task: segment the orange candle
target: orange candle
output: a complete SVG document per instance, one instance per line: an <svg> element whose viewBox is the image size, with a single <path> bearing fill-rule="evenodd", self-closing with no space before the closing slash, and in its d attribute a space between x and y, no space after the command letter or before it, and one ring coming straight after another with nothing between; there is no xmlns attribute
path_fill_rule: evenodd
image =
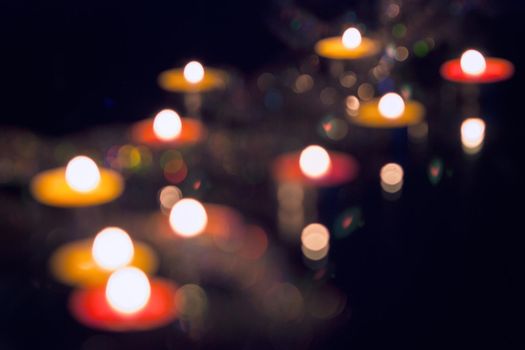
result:
<svg viewBox="0 0 525 350"><path fill-rule="evenodd" d="M31 191L35 199L44 204L52 206L63 207L80 207L97 205L109 202L117 198L122 192L124 188L124 183L122 177L116 172L112 170L104 168L98 168L94 161L85 156L77 156L70 161L67 166L49 170L37 174L31 181Z"/></svg>
<svg viewBox="0 0 525 350"><path fill-rule="evenodd" d="M204 92L224 88L226 85L228 77L225 71L205 67L200 63L196 61L191 61L183 68L177 68L168 70L161 73L158 78L158 82L161 88L167 91L181 93Z"/></svg>
<svg viewBox="0 0 525 350"><path fill-rule="evenodd" d="M368 57L377 54L380 50L380 45L377 41L361 36L361 34L357 28L349 28L339 37L331 37L320 40L315 46L315 50L318 55L331 59L348 60L353 60Z"/></svg>

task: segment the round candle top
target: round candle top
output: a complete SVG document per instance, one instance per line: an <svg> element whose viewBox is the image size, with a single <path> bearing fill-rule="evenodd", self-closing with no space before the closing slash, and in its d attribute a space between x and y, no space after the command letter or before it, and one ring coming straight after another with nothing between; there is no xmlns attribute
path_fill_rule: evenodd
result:
<svg viewBox="0 0 525 350"><path fill-rule="evenodd" d="M158 262L155 253L146 244L139 242L134 242L131 247L114 246L114 244L121 241L126 242L125 238L110 238L105 234L102 236L97 235L94 241L88 240L76 241L62 246L55 251L50 260L50 269L55 278L61 282L68 285L83 286L95 286L104 284L112 271L114 266L120 267L125 265L137 267L148 273L152 273L157 270ZM130 249L132 249L132 258L126 263Z"/></svg>
<svg viewBox="0 0 525 350"><path fill-rule="evenodd" d="M374 99L360 104L357 115L352 117L352 121L356 124L367 127L378 128L395 128L418 124L423 121L425 110L423 106L418 102L412 100L404 101L401 96L395 93L387 93L379 99Z"/></svg>
<svg viewBox="0 0 525 350"><path fill-rule="evenodd" d="M208 220L207 212L202 204L197 200L189 198L178 200L171 209L169 219L170 224L174 232L179 235L185 237L193 237L203 232L206 227Z"/></svg>
<svg viewBox="0 0 525 350"><path fill-rule="evenodd" d="M31 191L34 197L42 203L53 206L64 207L77 207L97 205L111 201L118 197L122 192L124 186L122 178L117 172L109 169L99 169L94 162L90 158L83 156L79 156L74 158L68 163L67 167L58 168L45 171L38 174L32 179L31 186Z"/></svg>
<svg viewBox="0 0 525 350"><path fill-rule="evenodd" d="M107 282L105 292L107 302L111 308L117 312L124 314L134 314L141 310L148 304L151 294L151 287L148 278L144 272L135 267L124 267L112 273Z"/></svg>
<svg viewBox="0 0 525 350"><path fill-rule="evenodd" d="M441 74L445 79L456 82L465 83L490 83L505 80L509 78L513 75L514 69L513 64L506 60L497 58L485 57L477 50L469 49L464 52L459 59L450 60L444 63L441 68Z"/></svg>
<svg viewBox="0 0 525 350"><path fill-rule="evenodd" d="M331 151L324 154L325 149L312 148L307 148L301 152L294 152L285 154L280 156L274 161L272 170L274 178L280 182L295 182L314 185L315 186L334 186L351 181L357 176L358 168L357 162L352 156L342 153Z"/></svg>
<svg viewBox="0 0 525 350"><path fill-rule="evenodd" d="M168 110L160 111L155 118L148 119L140 121L134 124L131 130L131 136L134 141L139 143L146 144L152 147L161 148L196 144L202 140L206 134L206 129L199 120L191 118L180 118L177 113L178 121L175 116L176 112L163 112Z"/></svg>
<svg viewBox="0 0 525 350"><path fill-rule="evenodd" d="M307 147L301 152L299 160L300 169L307 177L315 179L323 176L330 170L331 164L330 156L326 150L320 146L316 145L312 145Z"/></svg>
<svg viewBox="0 0 525 350"><path fill-rule="evenodd" d="M182 128L182 124L181 119L177 112L173 110L169 109L164 109L157 114L154 119L153 124L153 130L158 139L165 141L171 141L177 138L181 134Z"/></svg>
<svg viewBox="0 0 525 350"><path fill-rule="evenodd" d="M331 37L320 40L315 46L315 51L321 56L332 59L358 59L374 55L379 52L380 46L378 42L362 36L357 28L352 27L346 30L341 37Z"/></svg>
<svg viewBox="0 0 525 350"><path fill-rule="evenodd" d="M204 68L202 64L196 61L191 61L182 68L171 69L163 72L159 75L158 82L161 87L165 90L173 92L203 92L222 88L226 85L227 79L227 75L225 71L209 68Z"/></svg>
<svg viewBox="0 0 525 350"><path fill-rule="evenodd" d="M143 331L163 326L171 322L176 318L177 310L175 294L177 289L171 282L159 279L152 279L146 283L143 277L132 279L132 283L128 283L130 275L124 276L120 275L118 280L113 280L112 285L102 286L87 289L77 290L71 295L69 305L72 314L78 321L87 326L98 329L113 331ZM132 308L138 308L134 312L128 312ZM117 298L110 302L113 297ZM120 289L125 286L125 290Z"/></svg>
<svg viewBox="0 0 525 350"><path fill-rule="evenodd" d="M125 231L117 227L107 227L98 233L95 238L92 247L92 255L96 264L103 269L111 271L127 265L132 261L134 254L134 248L132 240Z"/></svg>

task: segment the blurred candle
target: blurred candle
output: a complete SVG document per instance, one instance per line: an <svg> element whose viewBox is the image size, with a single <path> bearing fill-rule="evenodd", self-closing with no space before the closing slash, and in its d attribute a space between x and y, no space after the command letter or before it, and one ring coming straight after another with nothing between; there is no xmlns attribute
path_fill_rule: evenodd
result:
<svg viewBox="0 0 525 350"><path fill-rule="evenodd" d="M379 42L362 36L359 30L354 27L352 27L345 30L342 36L325 38L317 42L315 46L315 50L319 55L330 59L345 60L350 60L368 57L374 55L379 52L380 48Z"/></svg>
<svg viewBox="0 0 525 350"><path fill-rule="evenodd" d="M158 148L167 148L171 147L192 145L202 141L206 133L206 129L199 120L192 118L181 118L177 112L171 109L163 109L153 118L143 120L136 123L132 126L131 133L132 138L135 142Z"/></svg>
<svg viewBox="0 0 525 350"><path fill-rule="evenodd" d="M329 249L329 241L330 237L328 229L323 225L318 223L310 224L304 228L301 234L301 238L302 250L303 254L307 259L316 261L324 258L327 256Z"/></svg>
<svg viewBox="0 0 525 350"><path fill-rule="evenodd" d="M77 207L99 205L113 200L121 194L124 186L122 178L119 174L112 170L103 168L99 169L93 160L85 156L77 156L70 160L65 168L58 168L45 171L36 175L31 182L31 191L35 199L42 203L53 206L64 207Z"/></svg>
<svg viewBox="0 0 525 350"><path fill-rule="evenodd" d="M107 227L98 233L94 240L92 247L92 255L95 262L99 267L110 271L127 265L132 261L134 254L134 248L132 240L125 231L117 227Z"/></svg>
<svg viewBox="0 0 525 350"><path fill-rule="evenodd" d="M124 267L112 273L107 282L105 292L108 304L116 311L125 314L133 314L144 308L147 304L151 295L151 287L148 278L144 272L134 267Z"/></svg>
<svg viewBox="0 0 525 350"><path fill-rule="evenodd" d="M398 164L394 163L388 163L381 168L380 173L380 181L382 189L386 192L391 194L400 191L403 185L403 175L404 175L402 167Z"/></svg>
<svg viewBox="0 0 525 350"><path fill-rule="evenodd" d="M491 57L486 57L478 51L473 49L469 49L462 53L460 58L447 61L441 67L441 73L442 77L453 82L464 83L491 83L505 80L510 78L514 72L514 67L512 63L504 59Z"/></svg>
<svg viewBox="0 0 525 350"><path fill-rule="evenodd" d="M377 128L394 128L405 127L422 123L424 119L425 110L422 104L413 100L405 100L398 94L390 92L384 95L379 99L375 99L360 103L358 111L355 115L351 115L351 119L353 123L366 127Z"/></svg>
<svg viewBox="0 0 525 350"><path fill-rule="evenodd" d="M199 61L191 61L182 68L177 68L168 70L161 73L158 78L158 82L162 89L172 92L187 93L204 92L224 88L227 82L228 76L224 71L203 66Z"/></svg>
<svg viewBox="0 0 525 350"><path fill-rule="evenodd" d="M478 118L469 118L464 120L461 126L461 139L464 151L469 154L474 154L480 151L482 147L484 141L485 133L485 123L482 119Z"/></svg>
<svg viewBox="0 0 525 350"><path fill-rule="evenodd" d="M184 77L189 83L194 84L201 82L203 80L205 72L204 73L204 68L200 62L196 61L192 61L188 63L185 65L183 72Z"/></svg>
<svg viewBox="0 0 525 350"><path fill-rule="evenodd" d="M303 174L310 178L316 179L323 176L330 170L331 164L330 156L326 150L320 146L316 145L312 145L307 147L301 152L299 160L300 167Z"/></svg>

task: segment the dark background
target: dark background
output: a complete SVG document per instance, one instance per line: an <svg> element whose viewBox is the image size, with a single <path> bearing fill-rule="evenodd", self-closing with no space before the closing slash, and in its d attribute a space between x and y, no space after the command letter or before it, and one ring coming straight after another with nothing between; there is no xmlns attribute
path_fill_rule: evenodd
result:
<svg viewBox="0 0 525 350"><path fill-rule="evenodd" d="M522 348L524 332L525 262L523 155L523 69L524 5L522 1L461 1L470 9L450 23L451 33L441 26L442 35L435 51L426 59L411 62L410 70L418 74L422 85L431 93L440 89L439 64L457 53L457 49L474 43L493 55L507 58L516 64L516 75L511 81L482 89L481 105L490 121L486 148L476 161L465 160L459 147L454 148L437 138L432 140L427 160L439 154L454 174L436 188L425 183L424 165L409 161L406 170L416 180L408 181L400 202L385 204L377 191L361 195L366 224L358 236L334 249L333 258L339 268L333 282L348 294L352 305L352 316L334 326L322 337L311 342L312 348L395 348L416 347L429 349L491 347L501 349ZM62 136L107 123L137 121L166 104L166 94L159 89L155 80L159 72L198 57L206 64L232 68L249 82L270 65L295 60L309 50L291 47L278 33L280 11L286 2L270 1L33 1L0 1L0 127L27 128L40 135ZM1 271L10 270L2 280L0 348L74 348L92 333L75 324L64 323L67 311L59 299L45 298L33 290L39 268L14 252L16 258L0 259ZM295 2L327 25L350 7L357 10L360 20L377 29L375 1L310 1ZM238 335L224 344L192 344L197 347L265 348L295 348L289 344L260 343L245 335ZM132 335L118 339L129 348L148 348L146 339L163 336L161 331L142 336ZM440 123L442 115L430 113L429 119L440 135L457 133L457 124ZM23 245L24 235L3 242L5 251ZM436 5L436 12L445 1L427 1ZM157 349L163 347L162 342L151 340ZM371 168L379 159L363 164ZM363 180L365 184L377 181L371 177ZM10 232L7 225L1 231Z"/></svg>

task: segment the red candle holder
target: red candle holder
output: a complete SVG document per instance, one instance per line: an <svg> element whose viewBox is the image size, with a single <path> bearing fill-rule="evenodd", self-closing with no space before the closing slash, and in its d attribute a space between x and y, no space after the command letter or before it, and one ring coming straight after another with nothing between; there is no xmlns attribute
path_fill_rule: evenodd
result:
<svg viewBox="0 0 525 350"><path fill-rule="evenodd" d="M295 182L317 186L327 187L339 185L353 180L357 177L359 165L356 159L349 155L340 152L328 151L331 163L329 170L322 177L313 178L306 176L302 171L300 167L300 158L301 152L296 152L284 154L280 156L274 161L272 169L274 178L279 182Z"/></svg>
<svg viewBox="0 0 525 350"><path fill-rule="evenodd" d="M150 279L151 291L150 299L144 308L137 312L132 314L126 314L120 313L111 308L106 299L105 290L105 286L77 290L71 295L69 305L72 315L81 323L89 327L102 330L122 332L129 331L143 331L163 326L171 322L176 318L177 310L175 299L175 293L176 289L173 283L166 280L158 279Z"/></svg>
<svg viewBox="0 0 525 350"><path fill-rule="evenodd" d="M509 61L501 58L485 57L486 65L484 72L478 75L473 75L465 73L461 68L460 59L455 59L445 62L441 67L440 71L443 78L450 81L460 83L467 83L475 84L492 83L506 80L513 76L514 70L514 65Z"/></svg>
<svg viewBox="0 0 525 350"><path fill-rule="evenodd" d="M154 118L150 118L136 123L132 126L131 133L132 139L136 142L157 148L191 145L198 143L206 136L206 129L200 121L192 118L181 118L182 127L180 135L172 140L163 140L157 137L153 129Z"/></svg>

